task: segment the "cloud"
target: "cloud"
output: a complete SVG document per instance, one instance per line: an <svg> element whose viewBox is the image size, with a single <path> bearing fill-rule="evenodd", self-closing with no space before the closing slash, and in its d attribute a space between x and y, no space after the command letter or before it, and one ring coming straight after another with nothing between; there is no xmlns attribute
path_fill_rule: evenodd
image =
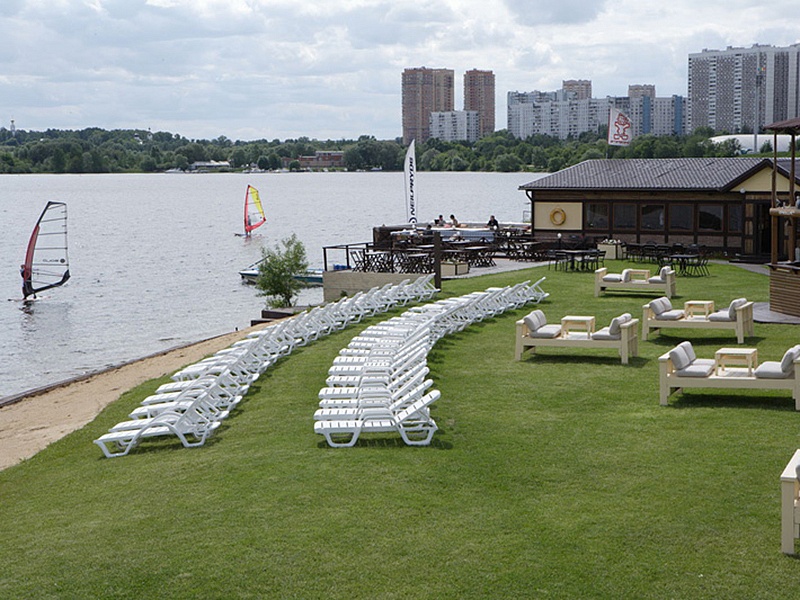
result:
<svg viewBox="0 0 800 600"><path fill-rule="evenodd" d="M401 3L382 0L334 0L300 3L288 0L2 0L0 16L0 127L14 118L19 129L151 127L201 139L224 135L233 139L308 137L354 138L366 133L384 139L400 136L400 81L403 68L419 66L452 68L456 75L456 107L460 109L462 72L472 68L491 69L497 74L497 127L504 127L506 91L556 90L564 79L591 78L596 96L624 95L630 83L654 83L660 95L685 94L688 54L705 48L758 43L786 45L799 41L791 21L776 15L791 14L795 0L778 0L765 11L757 0L674 0L667 4L653 0L432 0L422 3Z"/></svg>

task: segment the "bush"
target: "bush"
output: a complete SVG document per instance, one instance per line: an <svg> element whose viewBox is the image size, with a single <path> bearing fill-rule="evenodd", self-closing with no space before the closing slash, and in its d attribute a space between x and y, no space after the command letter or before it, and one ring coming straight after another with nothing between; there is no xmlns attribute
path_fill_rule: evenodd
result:
<svg viewBox="0 0 800 600"><path fill-rule="evenodd" d="M256 286L260 291L262 296L266 296L267 305L274 307L289 307L294 305L296 297L305 284L293 276L304 273L308 267L306 250L295 234L281 241L283 250L279 247L272 249L262 247L262 259L259 264L259 275L256 281Z"/></svg>

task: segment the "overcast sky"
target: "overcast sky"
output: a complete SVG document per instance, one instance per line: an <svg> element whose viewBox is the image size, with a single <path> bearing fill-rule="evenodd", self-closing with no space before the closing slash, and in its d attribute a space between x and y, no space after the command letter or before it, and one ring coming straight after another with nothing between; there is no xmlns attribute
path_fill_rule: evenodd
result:
<svg viewBox="0 0 800 600"><path fill-rule="evenodd" d="M564 79L591 79L594 97L626 95L628 84L654 83L658 96L686 95L688 53L757 43L784 46L800 42L796 20L797 0L552 0L178 0L0 0L0 126L8 128L13 118L18 129L140 128L177 133L192 139L226 137L236 140L287 138L352 139L365 134L388 140L401 135L401 72L408 67L452 68L456 74L456 109L463 109L463 73L472 68L493 70L496 76L497 128L505 128L507 91L556 91Z"/></svg>

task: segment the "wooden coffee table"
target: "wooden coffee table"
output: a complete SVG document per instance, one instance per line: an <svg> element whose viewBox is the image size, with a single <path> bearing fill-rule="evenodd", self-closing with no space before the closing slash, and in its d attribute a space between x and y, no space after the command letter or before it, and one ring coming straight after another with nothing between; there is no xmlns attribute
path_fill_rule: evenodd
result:
<svg viewBox="0 0 800 600"><path fill-rule="evenodd" d="M567 336L572 329L579 329L586 333L587 338L591 337L591 335L595 330L595 316L584 316L568 315L561 318L562 334L563 336Z"/></svg>
<svg viewBox="0 0 800 600"><path fill-rule="evenodd" d="M686 301L684 304L684 311L687 318L703 315L706 319L715 309L714 301L708 301L697 300L693 301Z"/></svg>
<svg viewBox="0 0 800 600"><path fill-rule="evenodd" d="M752 376L753 370L758 364L757 348L721 348L715 352L715 375L719 375L720 371L724 371L728 366L745 366L748 370L748 376Z"/></svg>

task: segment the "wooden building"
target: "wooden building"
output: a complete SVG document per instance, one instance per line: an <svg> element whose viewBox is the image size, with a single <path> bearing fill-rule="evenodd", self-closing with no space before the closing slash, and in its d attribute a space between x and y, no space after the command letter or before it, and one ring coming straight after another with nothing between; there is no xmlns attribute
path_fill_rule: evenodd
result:
<svg viewBox="0 0 800 600"><path fill-rule="evenodd" d="M788 256L788 230L772 227L770 211L773 206L773 172L778 193L786 195L790 189L789 180L794 174L790 160L778 161L762 158L739 157L735 158L706 158L589 160L521 186L531 202L531 226L535 239L550 240L560 237L586 237L594 240L615 239L631 243L696 244L732 257L738 255L751 260L769 262L774 242L783 260Z"/></svg>

